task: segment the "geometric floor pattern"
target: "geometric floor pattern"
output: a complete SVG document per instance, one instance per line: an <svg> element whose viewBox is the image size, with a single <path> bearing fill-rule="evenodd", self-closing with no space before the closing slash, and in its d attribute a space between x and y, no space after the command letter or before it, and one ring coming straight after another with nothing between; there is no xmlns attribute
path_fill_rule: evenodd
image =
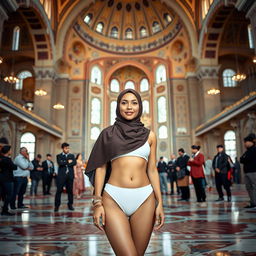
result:
<svg viewBox="0 0 256 256"><path fill-rule="evenodd" d="M163 196L166 221L164 226L159 232L153 232L150 242L145 255L170 256L196 255L215 256L236 256L240 255L249 256L256 256L256 209L246 209L242 208L248 203L248 197L244 185L233 185L232 190L232 202L215 202L217 195L214 190L207 193L207 205L203 207L196 204L193 187L191 187L191 198L190 202L178 202L179 195L167 195ZM75 211L70 213L65 204L67 199L65 194L62 195L62 205L58 213L53 213L53 206L54 196L38 196L34 198L27 196L23 202L31 208L24 210L16 210L16 215L10 217L0 216L0 255L6 255L11 256L22 255L29 256L33 255L38 256L44 255L93 256L114 255L114 254L104 233L100 231L92 225L91 208L91 197L89 193L85 193L81 199L75 200L74 206Z"/></svg>

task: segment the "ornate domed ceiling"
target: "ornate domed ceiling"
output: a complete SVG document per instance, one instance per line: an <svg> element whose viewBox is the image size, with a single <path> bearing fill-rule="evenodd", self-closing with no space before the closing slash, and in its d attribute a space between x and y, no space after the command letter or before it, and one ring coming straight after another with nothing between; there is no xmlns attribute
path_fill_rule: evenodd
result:
<svg viewBox="0 0 256 256"><path fill-rule="evenodd" d="M166 4L156 0L103 0L97 0L82 12L75 23L74 28L81 37L90 44L108 51L122 53L134 53L146 51L162 46L172 40L180 30L182 26L179 18Z"/></svg>

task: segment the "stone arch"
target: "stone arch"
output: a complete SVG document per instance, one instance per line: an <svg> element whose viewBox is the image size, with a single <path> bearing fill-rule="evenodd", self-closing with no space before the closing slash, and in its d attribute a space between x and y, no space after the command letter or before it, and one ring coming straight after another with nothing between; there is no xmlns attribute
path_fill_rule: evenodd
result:
<svg viewBox="0 0 256 256"><path fill-rule="evenodd" d="M39 61L51 60L55 60L55 50L54 37L50 22L45 11L43 7L39 1L32 0L27 4L23 2L19 3L20 10L18 9L28 25L32 38L34 46L35 54L35 65ZM21 8L25 6L27 8Z"/></svg>
<svg viewBox="0 0 256 256"><path fill-rule="evenodd" d="M228 0L226 4L221 0L214 1L209 10L207 15L204 20L199 38L199 57L209 59L215 59L218 57L218 53L219 45L223 31L224 31L225 25L228 19L235 7L234 2L230 0Z"/></svg>

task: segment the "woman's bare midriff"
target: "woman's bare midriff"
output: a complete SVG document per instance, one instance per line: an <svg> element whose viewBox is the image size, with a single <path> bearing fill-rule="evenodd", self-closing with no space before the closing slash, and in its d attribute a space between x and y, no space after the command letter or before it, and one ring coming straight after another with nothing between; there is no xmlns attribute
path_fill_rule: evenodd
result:
<svg viewBox="0 0 256 256"><path fill-rule="evenodd" d="M147 169L147 161L144 159L140 157L132 156L124 156L126 157L121 157L116 159L112 161L112 168L111 175L108 181L108 183L112 184L113 185L125 188L133 188L142 187L147 185L151 183L150 182L146 171Z"/></svg>

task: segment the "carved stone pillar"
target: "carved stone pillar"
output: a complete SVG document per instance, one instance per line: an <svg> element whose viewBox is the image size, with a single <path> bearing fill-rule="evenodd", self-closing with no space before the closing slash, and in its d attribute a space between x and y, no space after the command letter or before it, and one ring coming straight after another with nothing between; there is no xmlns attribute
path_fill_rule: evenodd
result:
<svg viewBox="0 0 256 256"><path fill-rule="evenodd" d="M230 123L230 125L233 129L235 133L236 137L236 149L238 160L240 155L241 156L243 149L243 145L241 135L240 122L236 120L232 120Z"/></svg>
<svg viewBox="0 0 256 256"><path fill-rule="evenodd" d="M55 82L56 74L53 67L34 67L36 80L35 90L39 89L43 89L47 92L47 96L36 96L35 94L34 108L34 112L45 119L50 123L52 123L53 108L53 89Z"/></svg>
<svg viewBox="0 0 256 256"><path fill-rule="evenodd" d="M218 74L219 66L200 66L197 70L197 76L199 80L200 91L198 100L200 101L200 106L202 113L202 117L201 122L204 122L220 112L221 109L220 96L219 94L215 95L210 95L207 93L209 89L216 88L214 89L219 89L219 81ZM196 113L192 113L192 115L194 114Z"/></svg>
<svg viewBox="0 0 256 256"><path fill-rule="evenodd" d="M6 113L8 114L2 113L4 114L0 114L0 137L5 137L8 141L8 143L10 143L12 138L12 135L10 127L8 123L10 114Z"/></svg>
<svg viewBox="0 0 256 256"><path fill-rule="evenodd" d="M20 142L22 133L24 132L27 126L27 123L22 121L21 120L18 124L17 122L16 131L16 146L15 148L17 153L19 152L20 146Z"/></svg>

